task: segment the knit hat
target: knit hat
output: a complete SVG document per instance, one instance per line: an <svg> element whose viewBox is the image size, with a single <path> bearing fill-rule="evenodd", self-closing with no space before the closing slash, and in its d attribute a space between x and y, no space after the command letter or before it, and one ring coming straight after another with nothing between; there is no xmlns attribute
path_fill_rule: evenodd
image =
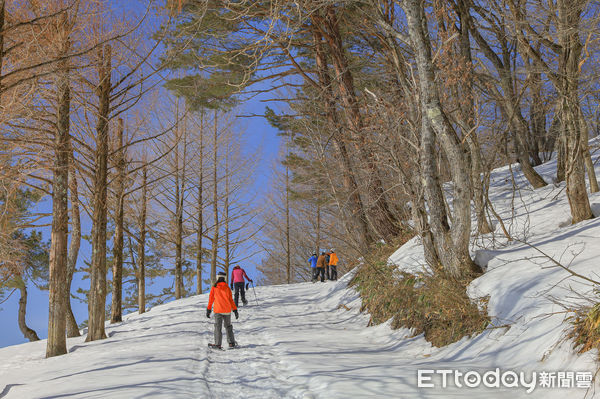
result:
<svg viewBox="0 0 600 399"><path fill-rule="evenodd" d="M226 281L227 277L227 275L223 272L219 272L217 275L217 281L221 280Z"/></svg>
<svg viewBox="0 0 600 399"><path fill-rule="evenodd" d="M335 250L336 249L332 248L331 247L330 252L334 253L332 252L335 252Z"/></svg>

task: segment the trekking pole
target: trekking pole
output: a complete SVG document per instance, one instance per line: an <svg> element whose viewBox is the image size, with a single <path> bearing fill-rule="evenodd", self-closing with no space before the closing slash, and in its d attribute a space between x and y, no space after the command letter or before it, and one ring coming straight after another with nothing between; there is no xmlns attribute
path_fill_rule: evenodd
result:
<svg viewBox="0 0 600 399"><path fill-rule="evenodd" d="M252 281L252 286L255 297L256 303L257 301L257 306L259 305L256 294L255 289L253 282Z"/></svg>

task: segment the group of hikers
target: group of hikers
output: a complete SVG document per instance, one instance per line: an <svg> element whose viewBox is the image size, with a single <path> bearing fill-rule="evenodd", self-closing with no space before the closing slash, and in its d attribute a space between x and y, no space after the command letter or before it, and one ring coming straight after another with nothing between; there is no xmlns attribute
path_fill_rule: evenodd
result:
<svg viewBox="0 0 600 399"><path fill-rule="evenodd" d="M224 272L218 272L216 281L210 291L206 315L209 319L214 310L214 343L209 343L209 347L217 349L222 349L222 327L225 326L228 344L230 348L235 348L237 344L234 337L233 327L231 321L231 314L232 312L237 320L239 318L238 307L240 297L244 306L248 304L245 295L248 284L254 282L238 264L232 269L230 285L227 284L227 274ZM339 260L335 251L333 248L328 251L323 251L319 257L315 252L308 260L311 266L312 274L312 283L316 282L320 278L322 283L326 280L337 280L337 267ZM235 290L235 295L231 292Z"/></svg>
<svg viewBox="0 0 600 399"><path fill-rule="evenodd" d="M206 315L209 318L214 309L214 343L209 343L209 347L218 349L222 349L222 327L224 323L226 331L228 344L230 348L235 348L237 344L234 337L233 327L231 321L231 313L233 312L237 320L239 318L238 307L240 296L243 304L247 306L248 302L245 297L245 292L248 284L254 282L238 264L232 269L230 287L227 283L227 275L224 271L217 274L217 279L210 291ZM233 297L232 292L235 288L235 300Z"/></svg>
<svg viewBox="0 0 600 399"><path fill-rule="evenodd" d="M334 248L327 251L323 251L319 257L315 252L308 260L311 268L312 277L311 281L314 283L320 279L322 283L326 280L337 280L338 277L337 272L337 267L339 260Z"/></svg>

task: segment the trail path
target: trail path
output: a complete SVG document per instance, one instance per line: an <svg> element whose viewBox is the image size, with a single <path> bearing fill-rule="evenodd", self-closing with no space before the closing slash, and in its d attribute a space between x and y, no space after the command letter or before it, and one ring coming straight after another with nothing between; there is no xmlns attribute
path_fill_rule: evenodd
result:
<svg viewBox="0 0 600 399"><path fill-rule="evenodd" d="M248 292L249 305L240 309L240 319L234 322L234 329L240 348L222 351L209 350L207 343L212 342L213 320L205 317L207 295L196 296L157 307L142 315L129 314L121 324L107 326L108 340L85 343L83 337L68 339L69 355L44 360L45 341L31 343L0 349L0 398L143 398L153 397L176 398L279 398L289 397L311 398L330 385L344 384L345 375L334 375L336 366L328 365L332 355L344 356L344 346L350 343L372 348L373 353L378 349L364 333L365 316L335 308L340 300L329 295L332 291L343 292L344 283L327 282L314 284L308 283L287 286L257 287L258 306L252 291ZM322 372L313 375L309 370L316 365L324 367ZM350 341L347 336L350 331L358 332Z"/></svg>

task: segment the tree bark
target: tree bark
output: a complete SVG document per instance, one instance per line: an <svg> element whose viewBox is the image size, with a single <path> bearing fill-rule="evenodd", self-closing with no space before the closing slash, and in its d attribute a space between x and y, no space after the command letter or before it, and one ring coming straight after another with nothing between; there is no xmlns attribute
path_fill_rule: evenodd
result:
<svg viewBox="0 0 600 399"><path fill-rule="evenodd" d="M442 148L448 159L454 187L453 210L453 223L449 229L447 220L435 204L440 202L438 184L436 180L436 171L429 165L423 166L427 200L429 205L432 230L435 239L437 252L444 268L455 278L468 278L482 271L472 260L469 253L471 222L471 179L468 166L460 142L441 105L436 87L429 35L424 5L420 0L407 0L404 5L409 33L414 47L416 64L418 69L423 120L421 161L425 162L432 157L436 137L438 138Z"/></svg>
<svg viewBox="0 0 600 399"><path fill-rule="evenodd" d="M229 153L230 150L229 145L229 140L227 146L225 157L225 187L224 210L224 220L225 226L224 238L225 236L224 249L225 253L224 254L224 270L226 275L229 276L230 264L231 260L230 247L230 193L230 182Z"/></svg>
<svg viewBox="0 0 600 399"><path fill-rule="evenodd" d="M290 242L290 218L289 195L290 186L289 177L289 168L286 163L285 170L285 201L286 223L285 231L286 247L286 280L287 284L291 284L291 265ZM289 140L288 142L288 156L289 154Z"/></svg>
<svg viewBox="0 0 600 399"><path fill-rule="evenodd" d="M321 208L320 203L317 204L316 221L316 233L315 250L315 254L319 255L320 253L321 237Z"/></svg>
<svg viewBox="0 0 600 399"><path fill-rule="evenodd" d="M32 342L40 340L38 336L34 330L27 326L26 321L26 311L28 295L27 288L23 280L21 278L19 284L20 297L19 302L18 319L18 323L19 327L25 338Z"/></svg>
<svg viewBox="0 0 600 399"><path fill-rule="evenodd" d="M176 249L175 270L175 299L181 299L185 294L183 275L183 204L185 196L185 170L186 158L187 138L186 123L184 122L183 131L183 157L182 166L180 169L179 148L181 141L181 137L179 133L179 122L177 125L177 142L175 148L175 179L176 187L175 200L176 204L175 219L176 230L175 245ZM179 119L179 102L177 102L177 119Z"/></svg>
<svg viewBox="0 0 600 399"><path fill-rule="evenodd" d="M466 134L466 139L470 153L471 179L473 190L473 199L477 221L477 230L479 234L486 234L493 231L486 215L486 207L483 182L482 180L483 170L483 163L481 155L481 150L476 130L475 121L475 109L473 84L473 80L471 74L463 80L464 90L464 94L467 98L466 105L462 107L464 123L470 129ZM469 72L473 67L468 22L469 17L468 11L465 7L461 7L459 15L460 23L460 41L459 43L460 53L469 67Z"/></svg>
<svg viewBox="0 0 600 399"><path fill-rule="evenodd" d="M138 310L139 314L145 313L145 254L146 234L147 198L147 164L143 165L142 178L141 213L139 219L139 238L137 262L138 262L137 269L138 306Z"/></svg>
<svg viewBox="0 0 600 399"><path fill-rule="evenodd" d="M115 194L116 198L115 223L115 231L113 241L113 261L112 272L113 276L112 289L111 314L111 324L121 322L122 318L123 260L124 238L123 230L124 224L124 208L125 192L126 166L125 151L123 145L124 121L119 117L117 129L117 144L118 148L116 156L116 173L117 173Z"/></svg>
<svg viewBox="0 0 600 399"><path fill-rule="evenodd" d="M588 179L591 193L595 193L600 190L597 179L593 162L591 156L589 145L589 134L587 125L584 118L583 113L580 108L580 116L579 120L580 122L582 150L583 152L585 168L588 175Z"/></svg>
<svg viewBox="0 0 600 399"><path fill-rule="evenodd" d="M78 185L75 166L75 162L72 145L71 147L69 160L70 162L69 175L69 186L71 202L71 222L72 228L71 239L68 251L68 259L67 263L68 275L67 279L68 291L70 293L72 282L76 267L81 240L81 227L80 208L78 192ZM71 307L70 294L67 302L67 338L76 337L81 335L74 315Z"/></svg>
<svg viewBox="0 0 600 399"><path fill-rule="evenodd" d="M525 67L530 78L531 104L529 108L530 122L530 128L529 153L530 159L533 159L533 165L537 166L543 163L540 157L540 151L548 152L548 138L549 134L546 131L546 117L547 117L543 95L543 81L541 75L528 56L525 62Z"/></svg>
<svg viewBox="0 0 600 399"><path fill-rule="evenodd" d="M573 224L593 217L586 188L584 159L587 146L583 144L583 136L580 123L581 107L579 101L579 93L580 65L582 46L579 35L579 24L582 11L582 3L574 3L564 0L558 0L557 4L558 18L558 29L557 34L561 51L559 59L559 70L558 79L561 98L561 122L565 133L566 155L566 190L571 212Z"/></svg>
<svg viewBox="0 0 600 399"><path fill-rule="evenodd" d="M54 158L52 194L53 212L49 272L49 318L46 357L51 357L67 353L66 340L67 312L69 299L68 280L68 185L70 146L70 92L67 61L60 63L56 81L58 110L57 115L57 129L54 141ZM62 53L67 53L69 44L68 37L64 42ZM66 13L61 22L66 30L67 18Z"/></svg>
<svg viewBox="0 0 600 399"><path fill-rule="evenodd" d="M554 144L554 150L556 154L557 169L556 176L556 181L557 183L561 182L565 180L566 166L566 158L565 141L564 132L562 128L562 123L560 119L560 111L556 110L550 129L552 134L556 137Z"/></svg>
<svg viewBox="0 0 600 399"><path fill-rule="evenodd" d="M90 289L88 301L88 309L89 313L87 341L106 339L105 326L106 284L106 272L107 212L108 140L108 127L110 107L111 73L111 49L108 44L98 49L98 67L99 83L97 89L97 94L99 99L98 116L96 131L95 171L93 185L92 250Z"/></svg>
<svg viewBox="0 0 600 399"><path fill-rule="evenodd" d="M199 179L198 188L198 206L197 208L198 216L197 245L196 262L196 294L198 295L202 294L202 251L203 229L203 156L204 152L203 145L204 123L204 114L202 111L201 116L201 122L199 140L200 150L199 167L199 171L198 175Z"/></svg>
<svg viewBox="0 0 600 399"><path fill-rule="evenodd" d="M414 224L414 229L421 238L423 246L425 261L433 270L437 270L441 266L441 262L436 250L433 236L429 222L429 218L426 210L424 194L420 188L421 185L415 182L411 185L416 188L411 194L411 198L413 202L411 209L411 214ZM417 177L415 180L419 180Z"/></svg>
<svg viewBox="0 0 600 399"><path fill-rule="evenodd" d="M218 111L215 109L214 114L213 157L213 209L214 231L212 239L211 258L211 285L216 282L219 233L218 197L218 182L217 178L218 166Z"/></svg>
<svg viewBox="0 0 600 399"><path fill-rule="evenodd" d="M360 107L355 90L354 80L350 70L341 37L338 18L334 6L329 6L326 10L326 15L323 19L315 14L313 17L328 45L335 70L338 90L345 109L348 115L347 119L348 125L357 154L368 171L367 195L370 207L366 210L367 217L372 219L370 225L377 233L379 237L387 241L392 239L400 233L400 225L396 216L387 201L387 197L372 152L369 148L363 129L363 119L360 111Z"/></svg>
<svg viewBox="0 0 600 399"><path fill-rule="evenodd" d="M342 168L344 188L348 194L350 201L350 209L352 224L358 227L359 237L358 242L358 246L362 251L366 252L368 248L375 240L370 231L365 207L362 200L356 178L351 163L346 144L343 139L342 127L341 122L336 109L331 79L329 74L326 56L322 41L322 35L313 29L313 36L315 44L315 56L318 78L325 104L325 110L330 128L334 131L333 141L336 151L340 156ZM355 230L353 227L346 230L351 231ZM317 247L317 255L320 249Z"/></svg>

